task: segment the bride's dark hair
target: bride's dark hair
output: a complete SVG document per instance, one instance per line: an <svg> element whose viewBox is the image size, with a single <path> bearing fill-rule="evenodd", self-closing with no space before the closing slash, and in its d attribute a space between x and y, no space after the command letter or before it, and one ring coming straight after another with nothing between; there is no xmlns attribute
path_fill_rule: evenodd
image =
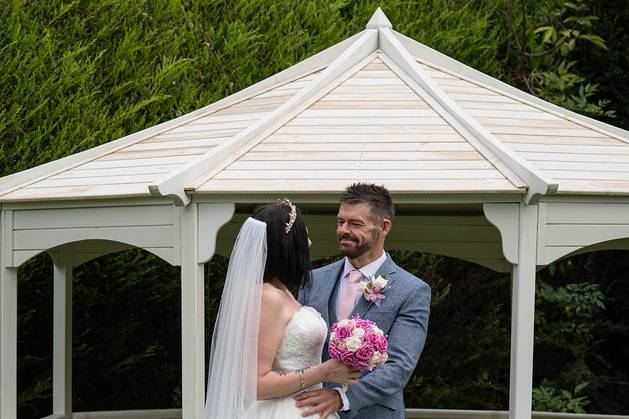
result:
<svg viewBox="0 0 629 419"><path fill-rule="evenodd" d="M267 256L263 281L272 283L275 277L286 287L293 292L303 288L310 277L311 264L309 252L307 230L300 210L296 208L296 218L288 234L285 229L290 218L291 207L285 203L274 203L262 206L254 213L253 218L266 223L267 239Z"/></svg>

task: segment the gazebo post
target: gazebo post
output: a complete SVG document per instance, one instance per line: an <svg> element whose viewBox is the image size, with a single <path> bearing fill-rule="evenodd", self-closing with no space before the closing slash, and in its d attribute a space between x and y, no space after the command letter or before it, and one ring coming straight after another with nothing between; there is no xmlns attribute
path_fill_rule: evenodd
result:
<svg viewBox="0 0 629 419"><path fill-rule="evenodd" d="M17 301L18 281L17 268L12 266L12 248L10 238L12 211L2 211L0 235L0 419L15 419L17 415Z"/></svg>
<svg viewBox="0 0 629 419"><path fill-rule="evenodd" d="M512 274L512 307L511 340L510 389L509 415L510 419L531 419L534 335L535 287L536 267L538 207L521 203L519 213L519 228L518 263L513 265Z"/></svg>
<svg viewBox="0 0 629 419"><path fill-rule="evenodd" d="M53 319L53 415L60 415L70 419L72 415L72 297L73 264L72 255L65 245L53 259L54 264Z"/></svg>
<svg viewBox="0 0 629 419"><path fill-rule="evenodd" d="M204 391L205 386L204 359L204 263L198 263L197 250L198 212L197 204L193 203L181 209L182 220L181 265L182 354L182 419L202 419L205 396Z"/></svg>

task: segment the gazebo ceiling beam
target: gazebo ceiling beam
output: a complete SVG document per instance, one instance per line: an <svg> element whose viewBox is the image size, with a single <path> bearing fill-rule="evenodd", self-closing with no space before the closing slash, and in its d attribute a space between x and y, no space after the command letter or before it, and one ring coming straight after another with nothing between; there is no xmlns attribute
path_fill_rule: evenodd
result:
<svg viewBox="0 0 629 419"><path fill-rule="evenodd" d="M355 42L351 45L330 64L316 77L307 84L294 96L274 111L237 135L229 141L218 146L179 170L149 185L149 189L152 194L170 197L177 206L186 206L192 201L186 192L186 188L195 188L202 184L236 158L252 148L281 125L289 120L297 113L309 106L322 95L335 86L333 82L353 67L360 63L368 57L377 49L378 41L378 31L374 29L366 29Z"/></svg>
<svg viewBox="0 0 629 419"><path fill-rule="evenodd" d="M391 29L387 27L379 27L379 48L417 83L424 90L462 125L474 135L477 139L514 172L527 183L528 189L525 199L525 203L534 203L541 195L557 193L558 183L542 173L525 160L518 156L504 145L458 105L422 70L414 58L398 40Z"/></svg>

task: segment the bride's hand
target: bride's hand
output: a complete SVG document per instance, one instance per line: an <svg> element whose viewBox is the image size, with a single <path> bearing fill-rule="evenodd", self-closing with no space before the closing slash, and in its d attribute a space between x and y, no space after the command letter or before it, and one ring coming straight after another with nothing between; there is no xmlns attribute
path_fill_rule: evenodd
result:
<svg viewBox="0 0 629 419"><path fill-rule="evenodd" d="M335 359L330 359L324 363L326 370L326 381L333 382L341 384L356 384L360 375L360 371L339 361Z"/></svg>

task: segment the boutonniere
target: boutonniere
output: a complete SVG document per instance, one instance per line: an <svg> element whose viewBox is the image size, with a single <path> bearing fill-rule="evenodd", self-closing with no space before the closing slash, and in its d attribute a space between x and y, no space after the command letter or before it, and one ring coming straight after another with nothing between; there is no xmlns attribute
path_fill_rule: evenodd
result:
<svg viewBox="0 0 629 419"><path fill-rule="evenodd" d="M379 307L381 300L385 298L384 293L385 293L388 282L386 275L379 275L377 276L371 276L368 281L364 281L361 286L360 290L366 300L373 303Z"/></svg>

